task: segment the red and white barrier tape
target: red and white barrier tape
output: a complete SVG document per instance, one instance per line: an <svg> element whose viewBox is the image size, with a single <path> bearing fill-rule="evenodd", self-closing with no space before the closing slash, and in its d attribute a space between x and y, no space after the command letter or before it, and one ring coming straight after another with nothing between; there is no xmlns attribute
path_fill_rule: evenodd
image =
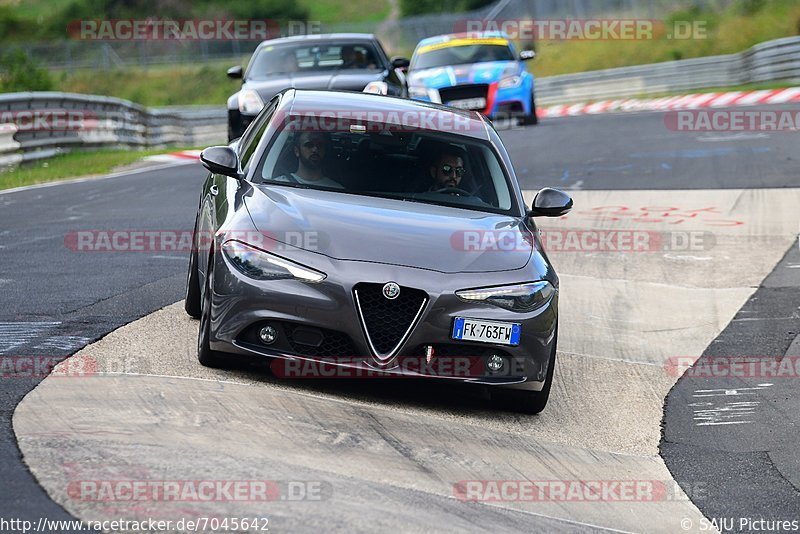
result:
<svg viewBox="0 0 800 534"><path fill-rule="evenodd" d="M538 109L539 117L558 117L623 112L646 111L661 111L746 106L800 102L800 87L782 89L747 91L738 91L718 93L700 93L687 95L648 99L629 99L607 100L590 103L584 103L552 106Z"/></svg>

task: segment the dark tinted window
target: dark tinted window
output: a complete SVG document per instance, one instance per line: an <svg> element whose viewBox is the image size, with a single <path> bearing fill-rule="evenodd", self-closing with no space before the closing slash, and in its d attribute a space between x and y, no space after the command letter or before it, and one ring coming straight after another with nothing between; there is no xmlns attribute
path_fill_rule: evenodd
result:
<svg viewBox="0 0 800 534"><path fill-rule="evenodd" d="M499 156L490 143L465 136L428 130L397 129L396 125L377 123L348 124L337 121L336 127L318 130L306 127L309 121L290 116L271 141L256 170L254 181L269 184L329 190L345 193L390 198L496 212L508 212L514 206L512 190Z"/></svg>
<svg viewBox="0 0 800 534"><path fill-rule="evenodd" d="M458 46L442 46L432 45L421 47L416 53L410 69L421 69L454 65L496 61L509 61L516 60L508 43L499 44L474 44Z"/></svg>
<svg viewBox="0 0 800 534"><path fill-rule="evenodd" d="M264 80L273 77L324 71L357 69L372 70L381 70L383 66L376 51L371 43L359 42L352 43L344 42L331 43L301 44L286 44L264 47L258 50L247 73L247 80Z"/></svg>

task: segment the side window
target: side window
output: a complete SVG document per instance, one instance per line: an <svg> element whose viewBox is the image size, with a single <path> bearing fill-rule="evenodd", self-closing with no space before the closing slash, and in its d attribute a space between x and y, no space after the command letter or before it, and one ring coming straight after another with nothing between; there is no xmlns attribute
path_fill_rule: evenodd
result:
<svg viewBox="0 0 800 534"><path fill-rule="evenodd" d="M264 109L247 131L239 146L239 156L242 169L246 174L250 160L273 115L278 103L278 98L276 97L267 104Z"/></svg>

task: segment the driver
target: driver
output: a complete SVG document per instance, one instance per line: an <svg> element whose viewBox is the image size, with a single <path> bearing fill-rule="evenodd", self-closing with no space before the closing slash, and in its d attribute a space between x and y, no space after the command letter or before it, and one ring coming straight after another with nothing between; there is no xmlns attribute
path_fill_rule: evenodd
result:
<svg viewBox="0 0 800 534"><path fill-rule="evenodd" d="M463 159L457 152L445 149L434 159L430 167L429 171L432 182L429 191L434 192L449 188L458 188L465 173L465 169Z"/></svg>
<svg viewBox="0 0 800 534"><path fill-rule="evenodd" d="M295 55L294 51L290 50L285 52L280 58L279 62L278 71L280 73L293 73L298 72L299 68L296 55Z"/></svg>

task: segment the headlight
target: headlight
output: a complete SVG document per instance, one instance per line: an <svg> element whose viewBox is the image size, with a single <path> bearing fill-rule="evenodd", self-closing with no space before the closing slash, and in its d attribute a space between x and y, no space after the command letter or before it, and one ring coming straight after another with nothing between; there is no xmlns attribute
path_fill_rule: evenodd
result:
<svg viewBox="0 0 800 534"><path fill-rule="evenodd" d="M441 99L438 90L431 88L430 89L423 86L417 85L409 85L409 98L423 98L428 100L434 103L441 103Z"/></svg>
<svg viewBox="0 0 800 534"><path fill-rule="evenodd" d="M248 277L258 280L269 280L296 279L313 283L320 282L326 278L325 274L320 272L263 251L239 241L230 240L224 243L222 247L223 253L237 270Z"/></svg>
<svg viewBox="0 0 800 534"><path fill-rule="evenodd" d="M388 95L388 83L381 81L374 81L367 84L363 91L365 93L384 95Z"/></svg>
<svg viewBox="0 0 800 534"><path fill-rule="evenodd" d="M501 88L505 88L516 87L520 85L522 78L519 76L511 76L501 79L498 85L500 89Z"/></svg>
<svg viewBox="0 0 800 534"><path fill-rule="evenodd" d="M426 87L422 86L409 86L409 97L419 97L428 98L428 91Z"/></svg>
<svg viewBox="0 0 800 534"><path fill-rule="evenodd" d="M556 290L547 280L529 283L456 291L456 295L464 301L480 301L488 303L517 312L531 312L547 303Z"/></svg>
<svg viewBox="0 0 800 534"><path fill-rule="evenodd" d="M256 115L261 111L264 106L264 103L258 93L252 90L241 90L238 95L239 109L242 114L251 115Z"/></svg>

